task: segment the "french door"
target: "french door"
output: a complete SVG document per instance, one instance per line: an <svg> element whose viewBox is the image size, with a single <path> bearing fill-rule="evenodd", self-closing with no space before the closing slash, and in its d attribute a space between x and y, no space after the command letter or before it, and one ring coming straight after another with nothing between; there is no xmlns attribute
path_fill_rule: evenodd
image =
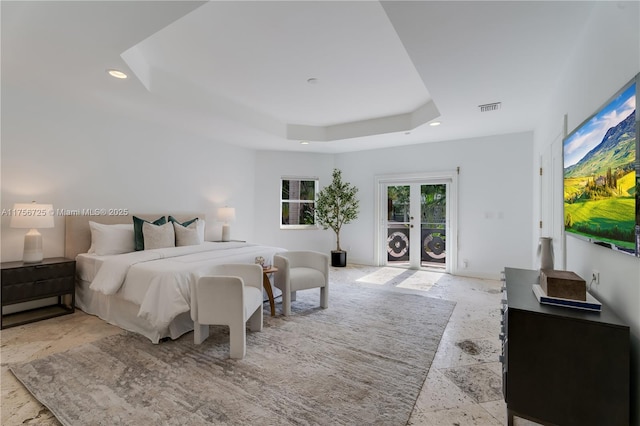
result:
<svg viewBox="0 0 640 426"><path fill-rule="evenodd" d="M455 240L452 240L452 225L451 214L453 210L450 201L454 201L452 186L453 180L447 177L441 178L415 176L411 179L399 177L380 177L378 184L379 211L378 244L378 265L407 267L412 269L431 268L452 272L452 250L456 248Z"/></svg>

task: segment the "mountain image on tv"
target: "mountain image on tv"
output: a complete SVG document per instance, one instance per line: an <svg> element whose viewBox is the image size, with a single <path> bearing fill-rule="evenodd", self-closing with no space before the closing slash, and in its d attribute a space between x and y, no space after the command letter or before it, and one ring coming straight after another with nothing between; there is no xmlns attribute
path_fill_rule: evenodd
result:
<svg viewBox="0 0 640 426"><path fill-rule="evenodd" d="M636 253L636 209L638 194L638 185L636 177L636 115L635 84L633 84L570 135L564 142L564 223L566 232L585 237L595 242L606 243L615 248L633 253Z"/></svg>

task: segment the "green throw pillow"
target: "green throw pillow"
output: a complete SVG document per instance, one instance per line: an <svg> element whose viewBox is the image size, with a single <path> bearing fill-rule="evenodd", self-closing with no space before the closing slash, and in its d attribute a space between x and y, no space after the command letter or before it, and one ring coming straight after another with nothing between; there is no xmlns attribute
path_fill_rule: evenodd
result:
<svg viewBox="0 0 640 426"><path fill-rule="evenodd" d="M147 221L143 219L133 216L134 231L135 243L135 250L137 251L144 250L144 238L142 229L144 222L152 223L154 225L162 225L167 223L165 216L163 216L152 222Z"/></svg>
<svg viewBox="0 0 640 426"><path fill-rule="evenodd" d="M168 217L169 222L177 223L180 225L184 227L188 227L191 224L198 220L198 218L197 217L193 219L181 223L172 216L170 214Z"/></svg>

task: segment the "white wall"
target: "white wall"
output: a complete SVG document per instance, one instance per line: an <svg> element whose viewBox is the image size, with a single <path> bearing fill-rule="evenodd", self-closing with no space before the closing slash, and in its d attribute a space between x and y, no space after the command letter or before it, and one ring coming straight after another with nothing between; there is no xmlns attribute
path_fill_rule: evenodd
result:
<svg viewBox="0 0 640 426"><path fill-rule="evenodd" d="M568 65L563 71L561 80L544 118L535 130L534 159L538 159L547 149L562 125L564 113L568 115L568 131L572 130L601 106L640 70L640 36L638 32L640 25L640 2L599 2L596 7L580 43L570 57ZM600 285L592 287L596 296L630 325L632 336L632 424L640 424L640 259L619 253L567 236L566 241L566 269L573 271L584 278L590 277L593 269L600 271ZM552 214L563 218L562 204L556 202ZM535 208L539 208L537 185L534 200ZM559 175L554 185L562 187L562 179ZM533 169L539 165L534 161Z"/></svg>
<svg viewBox="0 0 640 426"><path fill-rule="evenodd" d="M33 95L27 91L3 87L2 104L1 154L2 160L1 204L3 209L10 209L14 203L35 201L53 204L55 209L124 208L133 213L158 212L207 212L208 238L219 238L221 226L216 220L216 208L226 205L235 207L237 219L232 226L231 238L252 239L254 220L254 179L255 152L202 138L185 131L176 130L176 126L148 123L122 115L109 114L95 106L65 103L59 98L54 99ZM23 237L27 230L9 228L9 216L2 216L2 262L22 259ZM42 230L45 257L62 256L64 252L64 219L58 216L55 221L56 228Z"/></svg>
<svg viewBox="0 0 640 426"><path fill-rule="evenodd" d="M463 270L460 264L458 274L497 279L504 266L531 268L533 259L530 225L533 220L531 195L532 187L532 173L530 169L533 135L528 133L470 139L333 155L259 151L256 155L255 176L256 193L255 242L273 244L289 249L309 249L328 252L335 247L335 235L329 230L280 230L279 225L279 179L284 176L320 177L320 189L330 183L332 169L336 167L342 170L344 180L359 188L360 214L357 220L342 229L341 244L348 253L349 263L375 265L375 177L381 175L455 170L459 165L459 262L468 259L468 268Z"/></svg>
<svg viewBox="0 0 640 426"><path fill-rule="evenodd" d="M314 250L327 253L334 247L335 241L334 233L330 230L324 230L320 228L315 230L304 230L280 229L280 181L282 177L319 177L320 190L330 183L335 160L333 155L323 154L261 151L256 153L255 176L255 204L256 208L254 218L255 242L278 246L291 250Z"/></svg>
<svg viewBox="0 0 640 426"><path fill-rule="evenodd" d="M337 155L336 166L342 170L344 180L358 186L361 212L357 221L344 227L340 242L349 252L349 260L354 263L375 264L375 189L374 180L377 175L433 172L460 169L458 184L458 205L459 263L464 259L468 259L468 268L464 269L458 264L458 274L480 277L498 278L501 270L506 266L531 268L532 248L530 225L532 218L532 173L530 168L532 151L532 133L522 133L392 148L359 152Z"/></svg>

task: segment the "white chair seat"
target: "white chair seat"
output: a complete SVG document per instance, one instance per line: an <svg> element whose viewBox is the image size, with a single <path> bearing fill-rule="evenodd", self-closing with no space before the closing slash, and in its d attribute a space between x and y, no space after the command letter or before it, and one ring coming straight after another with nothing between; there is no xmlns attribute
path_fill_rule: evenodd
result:
<svg viewBox="0 0 640 426"><path fill-rule="evenodd" d="M295 291L323 287L325 286L325 277L323 273L315 269L306 267L296 267L290 269L291 291Z"/></svg>

